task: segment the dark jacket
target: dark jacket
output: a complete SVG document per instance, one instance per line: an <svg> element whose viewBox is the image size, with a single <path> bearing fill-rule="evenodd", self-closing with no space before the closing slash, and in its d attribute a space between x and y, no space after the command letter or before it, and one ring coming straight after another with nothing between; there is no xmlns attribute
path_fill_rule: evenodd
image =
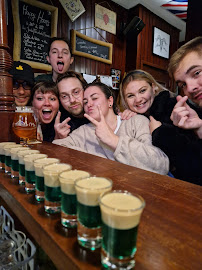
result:
<svg viewBox="0 0 202 270"><path fill-rule="evenodd" d="M173 125L170 117L172 110L176 103L176 98L170 98L169 92L164 91L159 94L155 99L150 110L150 114L157 120L162 122L162 126L156 129L152 134L152 138L153 144L161 149L166 153L169 158L171 165L171 171L176 178L197 184L201 185L202 183L202 140L198 138L192 130L187 130L179 128ZM187 102L191 108L196 111L200 118L202 118L202 109L195 106Z"/></svg>

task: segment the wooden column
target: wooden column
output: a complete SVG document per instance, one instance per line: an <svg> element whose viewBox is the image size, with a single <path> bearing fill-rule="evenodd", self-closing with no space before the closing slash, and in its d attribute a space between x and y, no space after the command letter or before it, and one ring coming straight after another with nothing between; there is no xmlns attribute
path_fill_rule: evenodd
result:
<svg viewBox="0 0 202 270"><path fill-rule="evenodd" d="M6 12L6 0L0 0L0 120L1 128L0 137L0 141L8 141L13 139L12 127L12 123L15 109L13 93L12 76L7 72L11 69L13 61L9 51L7 36Z"/></svg>

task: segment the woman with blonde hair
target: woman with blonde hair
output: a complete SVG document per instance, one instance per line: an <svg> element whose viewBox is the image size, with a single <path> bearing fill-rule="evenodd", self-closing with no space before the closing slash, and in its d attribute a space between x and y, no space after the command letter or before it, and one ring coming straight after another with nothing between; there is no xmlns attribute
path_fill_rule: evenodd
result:
<svg viewBox="0 0 202 270"><path fill-rule="evenodd" d="M159 121L163 122L165 121L171 123L170 116L173 108L176 102L176 100L173 93L169 91L155 80L152 75L145 71L141 70L135 70L128 73L123 80L120 87L120 94L122 103L125 108L137 113L142 114L148 117L151 115L152 116Z"/></svg>

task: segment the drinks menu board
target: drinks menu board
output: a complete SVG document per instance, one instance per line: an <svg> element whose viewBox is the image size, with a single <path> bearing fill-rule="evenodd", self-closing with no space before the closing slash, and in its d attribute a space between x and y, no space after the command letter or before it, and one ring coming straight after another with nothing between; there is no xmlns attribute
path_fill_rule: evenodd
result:
<svg viewBox="0 0 202 270"><path fill-rule="evenodd" d="M14 37L14 61L20 60L29 64L34 68L39 68L47 70L51 70L51 68L48 64L46 57L48 53L48 46L51 36L56 36L57 30L56 28L57 24L57 8L37 1L27 0L12 0L13 15L15 32Z"/></svg>

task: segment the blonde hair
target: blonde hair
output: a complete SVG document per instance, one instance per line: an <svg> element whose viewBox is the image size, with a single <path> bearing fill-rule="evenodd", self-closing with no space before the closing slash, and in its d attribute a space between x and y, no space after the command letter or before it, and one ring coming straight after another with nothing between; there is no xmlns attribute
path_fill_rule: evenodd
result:
<svg viewBox="0 0 202 270"><path fill-rule="evenodd" d="M169 63L168 70L169 74L171 78L174 78L174 74L177 69L178 68L180 63L187 54L191 52L195 52L199 54L200 55L202 55L202 35L191 40L180 47L172 56Z"/></svg>
<svg viewBox="0 0 202 270"><path fill-rule="evenodd" d="M155 95L156 95L160 92L167 89L157 82L152 75L145 71L141 70L134 70L127 73L120 86L120 93L121 101L122 105L126 108L128 108L128 105L126 101L125 100L124 92L130 82L142 80L147 82L151 87L153 83L154 87L155 85Z"/></svg>

